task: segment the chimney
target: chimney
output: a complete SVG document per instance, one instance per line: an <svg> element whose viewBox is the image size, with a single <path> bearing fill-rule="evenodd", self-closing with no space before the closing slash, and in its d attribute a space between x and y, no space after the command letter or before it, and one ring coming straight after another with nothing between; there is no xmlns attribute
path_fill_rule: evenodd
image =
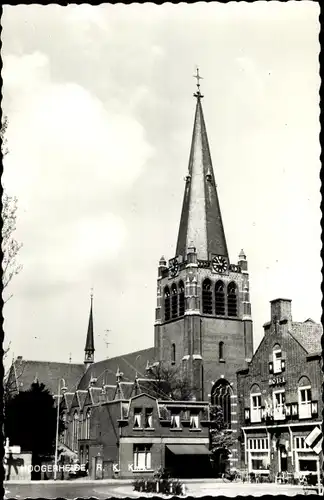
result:
<svg viewBox="0 0 324 500"><path fill-rule="evenodd" d="M279 322L279 324L290 323L292 322L291 307L291 299L278 298L270 301L271 305L271 323Z"/></svg>

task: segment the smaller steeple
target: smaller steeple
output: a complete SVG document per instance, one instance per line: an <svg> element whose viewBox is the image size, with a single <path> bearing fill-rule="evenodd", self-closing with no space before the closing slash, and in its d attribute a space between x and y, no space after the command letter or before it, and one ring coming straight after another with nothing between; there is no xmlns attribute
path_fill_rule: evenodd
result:
<svg viewBox="0 0 324 500"><path fill-rule="evenodd" d="M94 362L94 350L95 352L94 346L93 313L93 289L91 289L91 301L89 319L87 335L85 347L85 354L84 363L88 366Z"/></svg>

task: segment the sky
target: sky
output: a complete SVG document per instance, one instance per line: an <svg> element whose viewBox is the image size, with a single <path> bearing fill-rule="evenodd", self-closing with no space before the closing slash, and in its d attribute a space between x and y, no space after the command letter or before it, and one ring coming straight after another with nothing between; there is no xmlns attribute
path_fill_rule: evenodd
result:
<svg viewBox="0 0 324 500"><path fill-rule="evenodd" d="M321 314L319 87L319 5L314 2L260 2L174 4L90 5L4 6L2 21L3 96L2 109L10 121L7 134L9 152L5 159L2 183L8 194L19 197L16 237L23 245L18 258L23 268L7 290L13 295L4 308L5 343L11 342L9 358L21 355L26 359L82 362L90 305L90 291L93 286L96 360L152 346L156 296L157 265L160 257L174 258L195 109L195 68L199 64L204 114L231 263L236 263L242 247L246 253L249 267L255 350L263 336L262 325L270 319L270 300L278 297L291 298L294 321L320 320Z"/></svg>

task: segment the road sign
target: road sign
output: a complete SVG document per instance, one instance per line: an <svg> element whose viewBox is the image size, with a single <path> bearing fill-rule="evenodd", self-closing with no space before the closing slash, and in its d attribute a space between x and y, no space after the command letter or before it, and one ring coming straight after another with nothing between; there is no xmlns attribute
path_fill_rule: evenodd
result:
<svg viewBox="0 0 324 500"><path fill-rule="evenodd" d="M319 427L315 427L305 439L305 443L311 448L315 451L315 453L319 454L322 450L323 435L321 430Z"/></svg>

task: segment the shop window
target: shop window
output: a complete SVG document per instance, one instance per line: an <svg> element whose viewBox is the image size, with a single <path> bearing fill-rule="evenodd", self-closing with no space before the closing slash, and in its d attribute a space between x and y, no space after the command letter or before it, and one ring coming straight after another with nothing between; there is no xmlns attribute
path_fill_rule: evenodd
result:
<svg viewBox="0 0 324 500"><path fill-rule="evenodd" d="M303 387L299 387L298 390L298 404L299 408L298 410L299 418L302 419L307 418L311 418L312 416L312 411L311 390L311 386L307 386Z"/></svg>
<svg viewBox="0 0 324 500"><path fill-rule="evenodd" d="M140 408L135 408L134 411L134 424L133 426L136 430L136 428L142 428L142 409Z"/></svg>
<svg viewBox="0 0 324 500"><path fill-rule="evenodd" d="M165 321L171 320L170 319L170 292L169 287L165 287L164 292L164 311Z"/></svg>
<svg viewBox="0 0 324 500"><path fill-rule="evenodd" d="M146 408L145 411L145 428L153 428L153 408Z"/></svg>
<svg viewBox="0 0 324 500"><path fill-rule="evenodd" d="M274 391L273 394L273 398L274 416L274 420L281 420L285 419L285 393L284 389L279 391Z"/></svg>
<svg viewBox="0 0 324 500"><path fill-rule="evenodd" d="M261 422L261 416L262 418L261 411L262 413L261 402L261 393L257 393L255 394L250 394L251 410L250 416L252 424L254 422Z"/></svg>
<svg viewBox="0 0 324 500"><path fill-rule="evenodd" d="M183 316L185 312L185 298L184 289L184 285L182 281L180 281L179 284L179 316Z"/></svg>
<svg viewBox="0 0 324 500"><path fill-rule="evenodd" d="M218 315L225 315L225 287L223 282L222 281L218 281L215 286L215 314Z"/></svg>
<svg viewBox="0 0 324 500"><path fill-rule="evenodd" d="M171 288L171 311L172 319L176 318L178 315L178 295L177 288L176 284L173 284Z"/></svg>
<svg viewBox="0 0 324 500"><path fill-rule="evenodd" d="M237 316L237 289L236 284L232 282L228 285L227 292L227 300L228 316L235 317Z"/></svg>
<svg viewBox="0 0 324 500"><path fill-rule="evenodd" d="M313 473L317 472L317 459L308 459L304 458L306 459L299 459L299 468L300 472L307 473Z"/></svg>
<svg viewBox="0 0 324 500"><path fill-rule="evenodd" d="M151 447L143 444L136 444L138 445L134 445L133 452L134 453L133 460L134 466L134 470L139 470L143 471L147 470L151 470Z"/></svg>
<svg viewBox="0 0 324 500"><path fill-rule="evenodd" d="M203 282L202 287L202 306L203 314L212 314L212 285L210 280L206 278Z"/></svg>

